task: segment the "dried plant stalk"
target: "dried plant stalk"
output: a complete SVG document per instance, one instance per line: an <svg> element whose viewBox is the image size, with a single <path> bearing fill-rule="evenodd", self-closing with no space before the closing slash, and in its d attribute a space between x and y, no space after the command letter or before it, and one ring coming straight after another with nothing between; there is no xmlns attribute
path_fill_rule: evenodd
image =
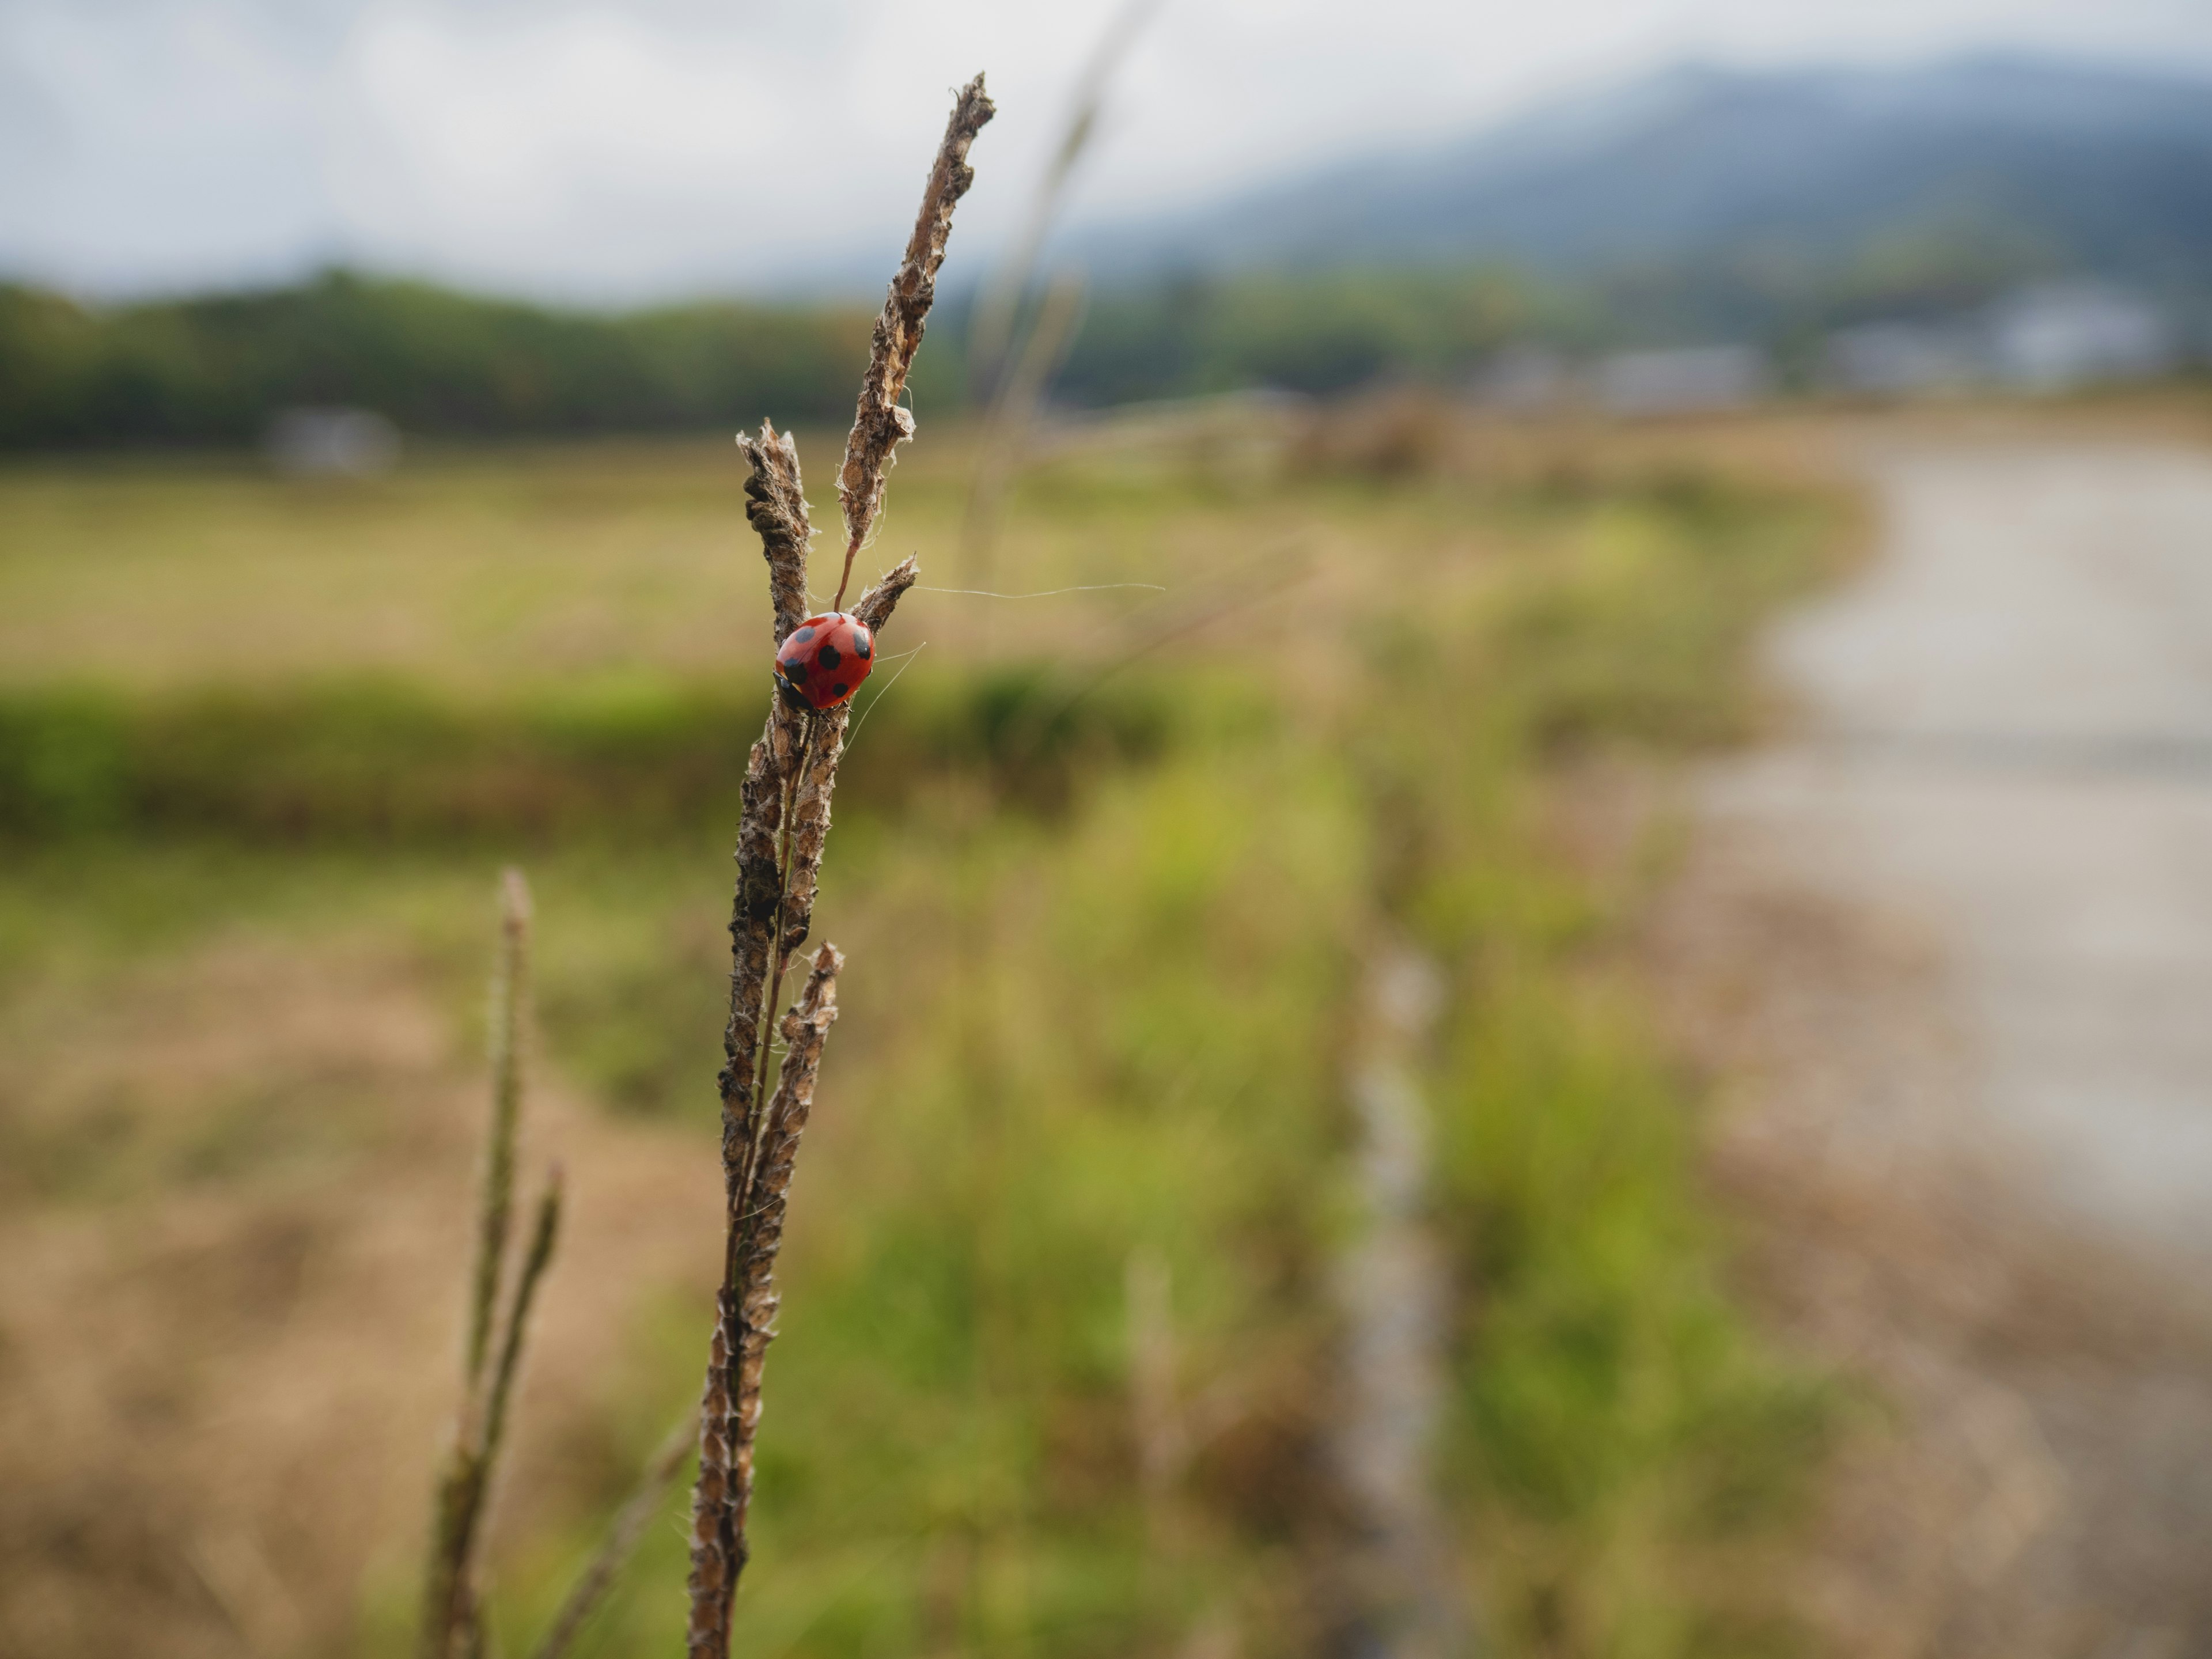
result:
<svg viewBox="0 0 2212 1659"><path fill-rule="evenodd" d="M1164 0L1127 0L1108 21L1073 92L1060 141L1032 196L1021 226L985 282L969 329L970 392L997 402L1014 349L1016 325L1045 241L1076 167L1097 131L1107 94L1120 66Z"/></svg>
<svg viewBox="0 0 2212 1659"><path fill-rule="evenodd" d="M468 1531L473 1518L474 1459L468 1442L457 1436L442 1464L434 1507L430 1561L426 1580L423 1614L417 1650L420 1659L451 1659L465 1633L474 1624L475 1593L464 1577L471 1553Z"/></svg>
<svg viewBox="0 0 2212 1659"><path fill-rule="evenodd" d="M778 1004L785 963L808 937L848 712L844 706L809 714L775 698L748 761L737 853L738 879L732 918L732 1000L720 1082L727 1226L724 1271L701 1411L699 1467L693 1516L690 1651L696 1659L720 1659L728 1650L729 1610L744 1561L744 1511L750 1488L750 1432L757 1414L758 1356L752 1363L753 1416L740 1431L739 1407L748 1390L743 1376L750 1345L744 1288L759 1216L763 1127L775 1120L759 1110L768 1055L766 1019ZM853 612L878 635L919 574L916 562L909 556L856 604ZM769 544L773 587L777 561L803 562L805 540L787 538ZM763 463L759 446L748 446L757 468Z"/></svg>
<svg viewBox="0 0 2212 1659"><path fill-rule="evenodd" d="M743 1510L750 1480L750 1454L741 1473L738 1409L748 1343L743 1282L757 1206L752 1197L760 1146L769 1019L780 999L784 964L808 936L848 709L804 712L775 697L750 757L742 789L732 934L731 1005L720 1079L726 1212L724 1272L702 1403L691 1549L690 1652L697 1659L719 1659L728 1651L730 1607L744 1564ZM740 440L750 465L748 515L762 538L775 609L778 644L805 617L810 529L794 447L764 423L760 437ZM918 576L918 566L909 556L856 603L853 613L878 635Z"/></svg>
<svg viewBox="0 0 2212 1659"><path fill-rule="evenodd" d="M519 871L510 867L502 872L501 946L490 994L489 1045L493 1081L492 1119L487 1139L465 1369L467 1387L471 1395L479 1388L488 1351L510 1224L517 1126L523 1085L522 1024L528 993L526 979L532 904L526 881Z"/></svg>
<svg viewBox="0 0 2212 1659"><path fill-rule="evenodd" d="M503 875L501 949L492 985L489 1048L494 1085L483 1176L479 1191L476 1261L471 1279L460 1407L437 1485L419 1650L423 1659L448 1659L476 1652L481 1645L476 1562L483 1522L536 1290L550 1260L557 1234L561 1186L557 1169L549 1181L501 1325L497 1322L510 1228L516 1146L524 1087L523 1057L527 1004L530 896L520 872L509 869Z"/></svg>
<svg viewBox="0 0 2212 1659"><path fill-rule="evenodd" d="M1022 461L1049 382L1060 367L1076 334L1085 302L1085 287L1080 276L1063 273L1048 289L1010 374L1005 375L989 410L961 527L962 577L979 587L990 588L994 579L992 557L1004 495Z"/></svg>
<svg viewBox="0 0 2212 1659"><path fill-rule="evenodd" d="M780 1303L773 1270L781 1243L798 1146L811 1113L819 1063L830 1026L836 1018L836 980L844 960L834 945L824 943L817 952L806 983L780 1028L787 1045L775 1095L769 1103L753 1188L751 1224L741 1269L738 1304L743 1317L734 1404L733 1502L738 1544L741 1551L752 1485L754 1451L761 1407L761 1383L767 1347L775 1334L774 1321Z"/></svg>
<svg viewBox="0 0 2212 1659"><path fill-rule="evenodd" d="M487 1648L479 1604L477 1558L536 1299L556 1247L562 1206L562 1172L552 1168L501 1310L524 1080L522 1061L528 1005L529 893L520 873L509 869L502 880L501 947L493 980L490 1051L494 1085L485 1170L478 1196L477 1259L471 1279L461 1404L436 1489L419 1653L422 1659L478 1659ZM628 1559L689 1455L696 1433L690 1414L659 1450L569 1595L539 1650L541 1659L559 1659Z"/></svg>
<svg viewBox="0 0 2212 1659"><path fill-rule="evenodd" d="M458 1458L450 1497L450 1598L444 1610L445 1633L440 1656L473 1656L482 1651L483 1641L477 1583L477 1561L486 1509L504 1439L505 1426L537 1288L550 1262L557 1236L561 1201L560 1175L556 1169L540 1200L536 1222L507 1314L497 1364L490 1376L479 1426Z"/></svg>
<svg viewBox="0 0 2212 1659"><path fill-rule="evenodd" d="M848 712L846 705L810 714L775 698L763 735L752 748L741 791L741 815L736 855L739 874L732 922L732 955L731 1013L725 1034L726 1064L719 1078L723 1109L723 1159L733 1229L751 1179L767 1019L775 1003L783 963L808 938ZM919 576L916 560L905 559L855 605L853 614L878 634ZM771 588L793 580L804 592L805 544L800 539L771 553ZM778 617L778 643L803 615L787 625ZM758 468L763 454L749 447Z"/></svg>
<svg viewBox="0 0 2212 1659"><path fill-rule="evenodd" d="M760 537L769 572L771 598L775 611L775 635L778 645L808 616L811 607L805 581L813 532L802 489L796 447L789 434L777 434L771 422L764 420L757 438L740 434L737 441L751 469L745 484L747 520Z"/></svg>
<svg viewBox="0 0 2212 1659"><path fill-rule="evenodd" d="M687 1410L658 1447L624 1504L610 1524L599 1547L565 1600L532 1659L562 1659L593 1612L604 1599L665 1503L667 1493L692 1454L697 1437L696 1413Z"/></svg>
<svg viewBox="0 0 2212 1659"><path fill-rule="evenodd" d="M934 283L945 257L954 209L972 184L975 174L965 161L974 138L996 112L979 73L957 95L928 179L912 234L873 331L871 357L837 481L847 536L843 570L833 607L842 603L854 561L879 510L896 446L914 435L914 421L899 402L934 298Z"/></svg>
<svg viewBox="0 0 2212 1659"><path fill-rule="evenodd" d="M773 1275L793 1158L810 1108L823 1044L834 1014L837 952L824 945L782 1032L789 1043L775 1097L766 1100L774 1020L787 960L808 939L848 708L800 709L774 696L762 738L752 746L742 788L732 933L731 1001L720 1085L726 1228L724 1261L701 1407L690 1546L690 1659L727 1659L734 1591L748 1556L744 1534L764 1358L776 1304ZM878 322L840 479L848 540L836 605L842 605L853 562L881 502L891 451L915 429L897 402L921 338L956 204L974 178L964 159L975 134L994 112L979 76L959 94L929 179L915 230ZM750 464L748 519L762 538L780 643L805 617L811 526L794 446L764 422L759 434L738 440ZM857 602L853 613L878 636L918 575L908 557Z"/></svg>
<svg viewBox="0 0 2212 1659"><path fill-rule="evenodd" d="M487 1399L480 1456L486 1479L495 1464L503 1437L513 1389L518 1376L529 1320L538 1286L550 1262L557 1239L562 1199L562 1175L557 1164L550 1170L538 1206L532 1237L519 1275L505 1325L500 1355Z"/></svg>
<svg viewBox="0 0 2212 1659"><path fill-rule="evenodd" d="M726 1288L719 1293L701 1411L698 1468L694 1488L690 1576L690 1618L687 1632L687 1653L693 1659L723 1659L729 1650L730 1610L740 1566L734 1506L734 1425L731 1356L738 1351L742 1338L734 1292Z"/></svg>

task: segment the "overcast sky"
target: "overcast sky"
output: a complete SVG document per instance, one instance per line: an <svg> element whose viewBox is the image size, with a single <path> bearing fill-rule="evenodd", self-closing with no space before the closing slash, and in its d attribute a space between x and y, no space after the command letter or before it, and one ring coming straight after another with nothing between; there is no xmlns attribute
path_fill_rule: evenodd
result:
<svg viewBox="0 0 2212 1659"><path fill-rule="evenodd" d="M0 270L97 295L283 278L336 259L498 289L604 302L774 286L862 255L880 263L902 238L952 86L983 68L1002 113L975 149L980 179L953 246L973 262L1009 228L1038 174L1094 40L1122 0L0 0ZM1079 215L1177 204L1319 158L1466 131L1561 91L1687 59L1741 64L1912 61L1983 47L2021 47L2212 73L2212 0L1166 0L1129 55L1073 203Z"/></svg>

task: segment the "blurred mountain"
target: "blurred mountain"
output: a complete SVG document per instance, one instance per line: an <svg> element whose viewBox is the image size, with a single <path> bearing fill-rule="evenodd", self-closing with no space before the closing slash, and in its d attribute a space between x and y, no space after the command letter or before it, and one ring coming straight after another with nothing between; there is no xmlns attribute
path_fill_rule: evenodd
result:
<svg viewBox="0 0 2212 1659"><path fill-rule="evenodd" d="M2094 274L2161 291L2212 291L2212 82L2020 57L1985 57L1902 70L1821 68L1759 73L1687 67L1547 108L1537 115L1424 152L1370 156L1168 217L1091 228L1073 240L1094 273L1107 280L1478 261L1508 265L1552 281L1655 278L1735 287L1776 300L1818 294L1826 308L1860 290L1879 307L1915 295L1942 305L1959 289L2039 275Z"/></svg>

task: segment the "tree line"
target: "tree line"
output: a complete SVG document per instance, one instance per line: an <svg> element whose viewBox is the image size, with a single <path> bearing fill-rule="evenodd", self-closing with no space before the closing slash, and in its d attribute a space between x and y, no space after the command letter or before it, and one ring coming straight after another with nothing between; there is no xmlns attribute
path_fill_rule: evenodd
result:
<svg viewBox="0 0 2212 1659"><path fill-rule="evenodd" d="M0 285L0 450L253 444L286 408L341 405L376 410L408 434L531 437L727 429L769 416L787 425L847 420L875 307L863 300L781 303L711 301L609 314L473 295L418 283L332 270L292 287L96 307L30 287ZM1824 328L1866 316L1939 314L1984 299L2021 274L2017 261L1993 261L1938 237L1929 245L1885 245L1836 270L1747 255L1611 271L1569 283L1493 265L1449 264L1174 276L1095 294L1052 384L1055 400L1085 408L1265 386L1322 396L1384 380L1455 382L1507 343L1539 341L1579 353L1637 343L1758 340L1787 362L1814 347ZM947 295L911 386L919 403L944 410L965 402L967 295Z"/></svg>
<svg viewBox="0 0 2212 1659"><path fill-rule="evenodd" d="M872 308L856 304L800 307L708 301L607 316L465 295L415 282L375 279L336 270L293 288L95 308L24 286L0 288L0 449L253 443L285 408L341 405L374 410L408 432L448 435L547 435L702 428L775 413L781 421L827 420L849 412L850 388L866 362Z"/></svg>
<svg viewBox="0 0 2212 1659"><path fill-rule="evenodd" d="M286 408L343 405L375 410L408 433L446 436L550 436L732 428L769 414L785 424L844 420L866 350L873 307L862 302L793 304L707 301L608 315L471 295L421 283L330 271L297 286L99 307L30 287L0 285L0 450L253 444ZM1322 394L1388 377L1431 378L1452 372L1528 325L1535 312L1522 288L1491 272L1441 271L1182 279L1097 296L1055 382L1056 398L1093 406L1261 385ZM944 344L918 362L914 394L941 408L965 401L964 296L951 295L939 314Z"/></svg>

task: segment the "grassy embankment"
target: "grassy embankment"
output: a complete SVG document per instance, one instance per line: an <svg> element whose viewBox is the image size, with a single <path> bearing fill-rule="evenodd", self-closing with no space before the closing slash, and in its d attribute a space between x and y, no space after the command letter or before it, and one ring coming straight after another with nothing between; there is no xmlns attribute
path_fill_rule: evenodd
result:
<svg viewBox="0 0 2212 1659"><path fill-rule="evenodd" d="M1825 1422L1819 1389L1762 1349L1721 1288L1726 1243L1698 1190L1696 1098L1654 1042L1614 951L1650 872L1648 835L1594 862L1561 821L1593 762L1659 765L1744 728L1751 627L1833 556L1842 519L1830 501L1679 466L1556 467L1462 436L1437 448L1195 441L1071 452L1023 484L989 584L958 580L958 447L926 445L899 471L883 542L951 586L1156 581L1168 588L1015 602L919 594L884 642L924 652L895 687L888 662L848 764L817 928L852 958L787 1251L785 1334L772 1356L745 1640L761 1655L1162 1650L1228 1632L1250 1654L1298 1651L1325 1531L1317 1414L1328 1409L1328 1273L1347 1199L1341 1075L1361 950L1385 926L1417 936L1448 969L1450 1002L1427 1079L1438 1126L1434 1207L1458 1291L1441 1480L1470 1588L1504 1653L1765 1653L1789 1634L1765 1573ZM459 1205L475 1114L471 1035L496 863L520 861L538 885L549 1129L580 1196L495 1553L509 1648L535 1627L634 1459L695 1388L713 1252L712 1126L732 783L763 696L765 600L725 448L437 458L362 487L281 484L223 470L17 470L0 477L0 1232L15 1243L0 1385L29 1402L0 1443L11 1545L0 1607L57 1657L161 1632L176 1653L396 1642L460 1286ZM1191 1457L1149 1512L1137 1480L1123 1286L1133 1257L1167 1266ZM660 1529L593 1651L665 1650L681 1627L679 1538ZM157 1334L76 1349L43 1339L100 1300ZM143 1491L125 1522L89 1492Z"/></svg>

